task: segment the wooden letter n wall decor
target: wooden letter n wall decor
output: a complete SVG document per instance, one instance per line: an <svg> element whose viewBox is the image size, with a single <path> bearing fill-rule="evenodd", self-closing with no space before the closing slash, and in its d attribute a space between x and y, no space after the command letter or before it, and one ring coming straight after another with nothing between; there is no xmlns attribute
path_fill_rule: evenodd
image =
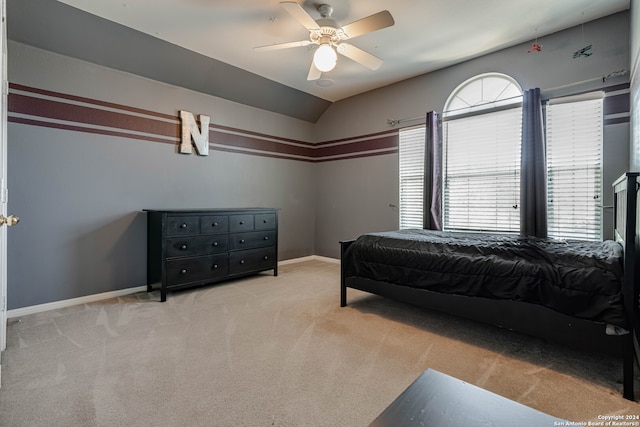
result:
<svg viewBox="0 0 640 427"><path fill-rule="evenodd" d="M181 125L181 142L179 148L179 152L185 154L192 154L192 141L196 148L197 154L201 156L208 156L209 152L209 129L210 117L205 115L199 115L199 119L201 125L200 130L194 116L191 112L185 111L180 111Z"/></svg>

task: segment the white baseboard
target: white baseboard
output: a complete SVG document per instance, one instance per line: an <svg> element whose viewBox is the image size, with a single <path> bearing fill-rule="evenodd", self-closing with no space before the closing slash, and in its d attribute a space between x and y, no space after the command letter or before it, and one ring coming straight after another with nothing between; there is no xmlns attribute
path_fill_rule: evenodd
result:
<svg viewBox="0 0 640 427"><path fill-rule="evenodd" d="M296 263L313 260L317 260L334 263L338 263L341 261L338 259L314 255L310 255L312 256L308 256L297 258L280 261L277 263L280 265L284 265Z"/></svg>
<svg viewBox="0 0 640 427"><path fill-rule="evenodd" d="M52 310L64 308L76 305L88 303L131 294L146 291L147 286L142 286L113 291L64 300L15 309L7 310L7 318L14 318L31 314Z"/></svg>
<svg viewBox="0 0 640 427"><path fill-rule="evenodd" d="M117 297L145 291L147 287L146 285L136 287L75 298L21 308L8 310L7 313L7 318L15 318L31 314L69 307L71 306L93 302ZM317 260L334 263L340 263L339 259L314 255L280 261L279 260L278 265L284 265L313 260Z"/></svg>

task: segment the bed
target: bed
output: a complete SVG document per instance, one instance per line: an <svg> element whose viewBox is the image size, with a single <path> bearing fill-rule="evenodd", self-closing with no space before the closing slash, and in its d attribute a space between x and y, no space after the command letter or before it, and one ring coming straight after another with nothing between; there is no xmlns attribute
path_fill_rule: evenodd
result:
<svg viewBox="0 0 640 427"><path fill-rule="evenodd" d="M341 241L341 307L347 306L347 288L357 289L423 307L438 310L546 339L591 347L618 348L622 357L624 398L634 400L635 334L640 329L638 272L640 239L638 207L638 173L626 173L614 182L614 240L599 242L529 238L507 235L437 231L417 229L363 234L354 240Z"/></svg>

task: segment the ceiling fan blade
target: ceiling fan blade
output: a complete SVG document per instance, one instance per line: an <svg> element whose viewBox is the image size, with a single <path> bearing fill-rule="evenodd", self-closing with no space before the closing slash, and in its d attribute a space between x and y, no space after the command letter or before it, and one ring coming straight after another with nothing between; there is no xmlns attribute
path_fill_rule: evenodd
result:
<svg viewBox="0 0 640 427"><path fill-rule="evenodd" d="M281 6L308 30L319 30L320 28L314 19L296 2L288 1L284 2L279 2Z"/></svg>
<svg viewBox="0 0 640 427"><path fill-rule="evenodd" d="M312 60L310 69L307 78L308 81L316 80L320 79L322 73L315 65Z"/></svg>
<svg viewBox="0 0 640 427"><path fill-rule="evenodd" d="M355 61L372 70L377 70L383 64L383 60L365 51L350 44L346 43L340 43L337 47L337 52Z"/></svg>
<svg viewBox="0 0 640 427"><path fill-rule="evenodd" d="M371 32L392 26L396 23L395 22L390 12L385 10L369 16L353 22L342 27L342 29L348 38L352 38Z"/></svg>
<svg viewBox="0 0 640 427"><path fill-rule="evenodd" d="M302 40L304 41L299 41L282 43L267 45L252 48L255 50L266 51L283 49L296 47L307 46L314 43L308 40Z"/></svg>

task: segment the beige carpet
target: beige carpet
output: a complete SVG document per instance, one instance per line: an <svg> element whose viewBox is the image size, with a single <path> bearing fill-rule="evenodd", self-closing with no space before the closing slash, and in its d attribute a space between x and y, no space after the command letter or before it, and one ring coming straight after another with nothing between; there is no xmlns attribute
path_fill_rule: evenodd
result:
<svg viewBox="0 0 640 427"><path fill-rule="evenodd" d="M0 391L0 426L366 426L426 369L432 368L552 415L578 422L596 421L600 415L640 415L640 405L621 398L621 366L617 358L584 353L506 331L349 290L349 307L339 308L339 264L314 260L281 266L278 278L266 273L233 282L170 294L166 303L158 303L159 292L146 293L27 316L8 322L8 347L2 357L2 387Z"/></svg>

